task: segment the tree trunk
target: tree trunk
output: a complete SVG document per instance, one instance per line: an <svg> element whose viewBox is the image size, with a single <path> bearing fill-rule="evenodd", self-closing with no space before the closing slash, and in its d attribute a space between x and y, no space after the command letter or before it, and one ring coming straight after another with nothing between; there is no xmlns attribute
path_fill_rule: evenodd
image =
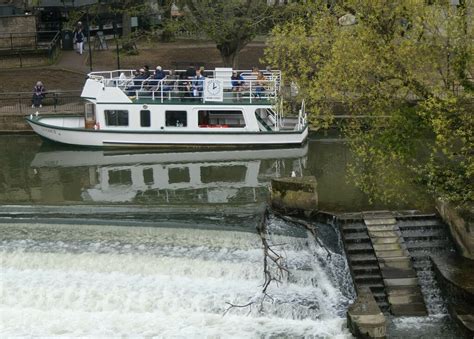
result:
<svg viewBox="0 0 474 339"><path fill-rule="evenodd" d="M216 48L217 47L219 51L224 64L227 67L232 67L236 69L238 65L238 55L241 49L239 42L230 42L228 43L217 44Z"/></svg>
<svg viewBox="0 0 474 339"><path fill-rule="evenodd" d="M126 40L130 38L131 32L131 21L130 14L125 10L122 15L122 37Z"/></svg>

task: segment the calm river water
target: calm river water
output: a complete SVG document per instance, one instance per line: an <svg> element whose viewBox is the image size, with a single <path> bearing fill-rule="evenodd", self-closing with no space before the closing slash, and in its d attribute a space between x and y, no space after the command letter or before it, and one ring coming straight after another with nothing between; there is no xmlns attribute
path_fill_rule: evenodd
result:
<svg viewBox="0 0 474 339"><path fill-rule="evenodd" d="M319 208L332 211L354 211L379 208L414 209L411 202L390 205L374 202L346 179L351 156L347 146L340 139L316 135L303 148L289 149L233 151L134 152L89 150L43 144L36 136L2 136L0 154L0 239L1 273L0 336L75 336L92 337L121 336L175 338L351 338L345 326L345 311L355 295L337 232L331 225L316 224L322 247L301 227L271 216L266 223L268 242L283 256L290 273L282 275L280 283L271 283L267 297L261 294L264 280L262 243L256 229L269 194L268 187L272 178L292 175L314 175L318 182ZM452 336L443 309L429 317L398 319L390 322L391 337L420 337L431 338ZM230 304L243 305L248 303L252 306L228 308Z"/></svg>

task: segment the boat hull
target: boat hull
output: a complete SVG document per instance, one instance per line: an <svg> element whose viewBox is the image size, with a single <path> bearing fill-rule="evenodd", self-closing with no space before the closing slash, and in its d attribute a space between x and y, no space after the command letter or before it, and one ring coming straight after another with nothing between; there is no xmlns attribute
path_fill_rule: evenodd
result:
<svg viewBox="0 0 474 339"><path fill-rule="evenodd" d="M48 124L48 117L27 117L27 122L37 134L49 140L60 143L72 145L95 147L145 147L168 146L237 146L282 145L299 145L305 142L308 134L308 125L300 131L263 131L259 132L241 131L232 131L228 128L216 128L211 131L138 131L130 130L126 131L120 130L96 130L83 128L78 117L74 118L60 126Z"/></svg>

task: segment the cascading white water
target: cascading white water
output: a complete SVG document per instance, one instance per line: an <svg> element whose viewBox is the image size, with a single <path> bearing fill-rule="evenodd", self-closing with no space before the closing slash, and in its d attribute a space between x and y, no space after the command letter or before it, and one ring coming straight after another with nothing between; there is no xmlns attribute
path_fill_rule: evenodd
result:
<svg viewBox="0 0 474 339"><path fill-rule="evenodd" d="M263 256L261 240L256 233L191 228L131 227L80 225L3 224L0 248L1 264L0 336L125 336L258 338L277 337L345 338L350 336L345 327L345 310L351 297L342 291L329 271L335 267L322 249L309 236L294 236L273 233L270 238L272 244L284 244L277 247L285 257L290 273L289 279L281 284L271 283L268 293L274 300L266 299L261 313L257 306L229 309L227 303L244 304L259 294L263 280L262 264Z"/></svg>

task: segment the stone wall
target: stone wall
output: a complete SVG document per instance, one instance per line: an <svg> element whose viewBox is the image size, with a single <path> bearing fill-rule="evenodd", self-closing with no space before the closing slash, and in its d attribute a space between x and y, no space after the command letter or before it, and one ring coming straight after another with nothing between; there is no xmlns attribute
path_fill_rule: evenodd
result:
<svg viewBox="0 0 474 339"><path fill-rule="evenodd" d="M13 48L35 48L36 26L36 17L31 15L17 15L15 16L10 16L0 17L0 49L11 48L13 45ZM10 38L10 33L16 33L12 35L13 39Z"/></svg>
<svg viewBox="0 0 474 339"><path fill-rule="evenodd" d="M455 242L460 254L464 257L474 260L474 206L470 206L470 208L461 209L451 205L450 203L438 199L437 204L437 210L445 222L449 225L451 234Z"/></svg>

